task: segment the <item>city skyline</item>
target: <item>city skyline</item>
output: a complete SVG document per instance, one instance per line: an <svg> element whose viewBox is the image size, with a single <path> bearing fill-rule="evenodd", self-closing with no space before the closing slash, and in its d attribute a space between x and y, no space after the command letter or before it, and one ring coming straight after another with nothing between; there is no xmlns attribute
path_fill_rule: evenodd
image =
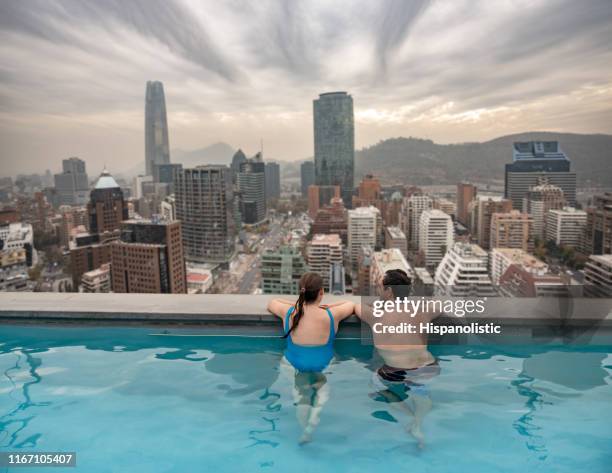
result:
<svg viewBox="0 0 612 473"><path fill-rule="evenodd" d="M258 150L263 139L268 159L301 160L313 156L311 103L320 93L346 89L355 98L355 144L357 149L394 136L417 136L442 142L482 141L506 134L534 130L604 134L612 120L609 41L611 37L612 8L607 1L591 1L588 8L566 0L551 0L534 2L441 2L311 3L291 6L282 2L217 4L212 16L212 4L183 2L4 2L0 5L1 57L5 66L0 77L0 136L4 173L56 171L61 159L79 155L96 175L105 164L120 173L144 161L143 86L150 79L164 82L172 148L195 149L220 141L251 152Z"/></svg>

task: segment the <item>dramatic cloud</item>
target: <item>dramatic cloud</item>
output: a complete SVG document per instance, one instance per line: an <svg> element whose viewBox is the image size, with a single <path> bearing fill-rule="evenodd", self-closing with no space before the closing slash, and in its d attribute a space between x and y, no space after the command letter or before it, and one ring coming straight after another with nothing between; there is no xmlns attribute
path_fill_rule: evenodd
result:
<svg viewBox="0 0 612 473"><path fill-rule="evenodd" d="M421 0L348 1L232 0L225 2L190 0L60 0L0 1L0 174L58 169L62 158L75 154L87 160L92 175L104 164L121 171L144 161L144 90L147 79L163 80L165 86L172 148L192 149L221 140L254 152L263 138L267 157L298 160L312 154L312 99L323 91L348 90L355 99L357 146L364 146L390 136L423 136L443 142L483 140L518 131L543 130L610 133L612 120L612 4L609 0L591 0L585 3L568 0L427 1Z"/></svg>

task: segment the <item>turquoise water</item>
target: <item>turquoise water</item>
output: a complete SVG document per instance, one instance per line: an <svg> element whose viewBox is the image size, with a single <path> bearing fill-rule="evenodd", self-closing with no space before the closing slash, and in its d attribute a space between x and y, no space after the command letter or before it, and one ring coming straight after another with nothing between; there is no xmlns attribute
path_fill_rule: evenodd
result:
<svg viewBox="0 0 612 473"><path fill-rule="evenodd" d="M134 472L370 472L374 471L447 472L609 472L612 464L612 346L584 347L488 347L460 346L432 347L433 353L440 358L441 373L428 384L433 407L422 422L426 442L422 450L404 428L411 422L409 414L375 398L371 374L382 362L370 346L362 346L358 340L337 340L335 359L326 371L328 401L323 405L318 426L309 444L298 445L301 433L294 397L295 374L281 361L283 342L274 337L198 336L205 332L172 330L164 335L161 329L0 327L0 451L76 451L78 468L14 468L5 471Z"/></svg>

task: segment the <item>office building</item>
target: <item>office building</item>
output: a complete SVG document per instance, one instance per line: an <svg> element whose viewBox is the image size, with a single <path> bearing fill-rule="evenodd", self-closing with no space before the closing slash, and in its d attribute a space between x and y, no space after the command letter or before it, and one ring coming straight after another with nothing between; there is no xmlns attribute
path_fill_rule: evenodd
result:
<svg viewBox="0 0 612 473"><path fill-rule="evenodd" d="M583 250L583 240L587 222L587 214L585 211L576 209L571 207L566 207L562 209L550 210L546 215L546 241L554 241L556 245L573 247L579 250Z"/></svg>
<svg viewBox="0 0 612 473"><path fill-rule="evenodd" d="M89 293L109 293L111 290L111 278L110 263L102 264L99 268L83 273L81 280L81 286L82 292Z"/></svg>
<svg viewBox="0 0 612 473"><path fill-rule="evenodd" d="M559 187L546 183L542 183L529 190L523 200L523 212L530 214L533 218L533 225L534 237L541 240L545 238L546 232L545 223L546 225L546 216L549 211L561 209L565 206L565 199L562 191Z"/></svg>
<svg viewBox="0 0 612 473"><path fill-rule="evenodd" d="M433 209L433 199L429 196L419 193L414 193L411 196L404 198L399 218L400 222L400 227L405 234L410 248L413 249L418 249L419 245L419 237L420 233L419 228L420 219L421 215L424 211Z"/></svg>
<svg viewBox="0 0 612 473"><path fill-rule="evenodd" d="M182 164L174 163L176 164L168 163L166 164L162 164L156 165L157 173L156 171L157 179L158 183L167 187L167 193L170 194L174 192L174 176L176 172L182 170Z"/></svg>
<svg viewBox="0 0 612 473"><path fill-rule="evenodd" d="M308 196L308 187L315 184L315 166L313 161L303 161L300 167L301 187L301 191L303 198Z"/></svg>
<svg viewBox="0 0 612 473"><path fill-rule="evenodd" d="M477 193L477 188L475 185L468 183L458 183L457 186L456 215L458 221L463 225L468 226L468 207L469 203L473 201L476 197Z"/></svg>
<svg viewBox="0 0 612 473"><path fill-rule="evenodd" d="M148 81L146 86L145 109L145 174L153 177L156 182L158 179L156 165L169 164L170 160L168 130L165 99L163 84L158 81Z"/></svg>
<svg viewBox="0 0 612 473"><path fill-rule="evenodd" d="M174 195L168 195L160 204L160 214L164 219L169 220L176 220L176 200Z"/></svg>
<svg viewBox="0 0 612 473"><path fill-rule="evenodd" d="M488 270L488 253L477 245L463 242L455 242L446 254L436 269L434 280L435 284L434 293L439 296L460 297L487 297L496 295Z"/></svg>
<svg viewBox="0 0 612 473"><path fill-rule="evenodd" d="M265 162L265 199L276 199L280 198L281 187L280 180L280 165L275 162Z"/></svg>
<svg viewBox="0 0 612 473"><path fill-rule="evenodd" d="M400 269L406 272L410 278L414 278L414 273L409 263L399 249L395 248L390 248L375 252L371 255L370 278L370 288L374 290L377 296L382 297L383 295L382 281L385 274L388 270Z"/></svg>
<svg viewBox="0 0 612 473"><path fill-rule="evenodd" d="M341 198L339 197L331 198L331 202L319 209L311 226L311 232L321 234L339 234L342 240L343 244L347 244L348 222L348 215Z"/></svg>
<svg viewBox="0 0 612 473"><path fill-rule="evenodd" d="M515 142L513 146L513 163L505 165L505 197L512 201L513 208L521 210L523 199L529 190L537 185L544 179L550 184L558 187L562 190L568 205L575 206L576 198L576 174L570 170L571 165L570 160L561 149L558 142Z"/></svg>
<svg viewBox="0 0 612 473"><path fill-rule="evenodd" d="M612 192L608 192L594 197L593 206L586 209L587 217L584 246L588 254L593 254L597 255L606 254L612 254Z"/></svg>
<svg viewBox="0 0 612 473"><path fill-rule="evenodd" d="M470 223L472 236L478 243L481 248L485 249L489 249L491 240L491 222L493 214L498 213L509 213L512 209L512 205L511 201L502 198L498 196L490 196L478 195L469 207L471 208Z"/></svg>
<svg viewBox="0 0 612 473"><path fill-rule="evenodd" d="M234 154L232 158L231 165L230 165L232 176L232 183L235 184L237 183L237 177L240 170L241 165L247 161L247 158L244 152L239 148Z"/></svg>
<svg viewBox="0 0 612 473"><path fill-rule="evenodd" d="M490 241L489 249L500 247L505 248L516 248L524 250L526 252L533 252L534 246L533 223L533 219L530 214L522 213L517 210L513 210L507 213L494 213L491 218Z"/></svg>
<svg viewBox="0 0 612 473"><path fill-rule="evenodd" d="M59 205L83 205L87 202L89 191L89 185L85 162L79 158L73 157L62 161L62 173L54 175L54 180L55 188Z"/></svg>
<svg viewBox="0 0 612 473"><path fill-rule="evenodd" d="M419 239L419 251L424 257L426 267L432 268L439 264L446 252L452 245L454 241L454 230L452 220L449 215L437 209L433 209L422 212L419 225L420 234Z"/></svg>
<svg viewBox="0 0 612 473"><path fill-rule="evenodd" d="M175 196L176 218L181 221L184 250L188 261L204 263L228 263L235 253L236 226L234 216L234 199L230 167L218 165L206 165L191 169L185 168L177 172L175 176Z"/></svg>
<svg viewBox="0 0 612 473"><path fill-rule="evenodd" d="M258 225L262 223L266 220L266 211L265 174L265 165L262 158L261 153L257 153L253 158L248 159L244 162L240 164L240 169L237 176L237 188L239 193L240 203L240 211L242 219L242 223L248 225Z"/></svg>
<svg viewBox="0 0 612 473"><path fill-rule="evenodd" d="M150 220L127 220L121 224L121 237L111 243L111 281L112 291L116 293L167 293L178 294L187 293L186 272L181 233L181 223L177 221L168 221L157 219Z"/></svg>
<svg viewBox="0 0 612 473"><path fill-rule="evenodd" d="M352 268L356 269L360 252L363 246L366 245L375 248L377 244L377 235L380 216L379 210L372 206L368 207L362 207L348 211L348 254L350 263Z"/></svg>
<svg viewBox="0 0 612 473"><path fill-rule="evenodd" d="M262 290L264 294L283 294L294 295L299 293L299 281L302 275L309 270L307 265L301 253L295 246L283 245L277 250L268 249L263 253L261 266L262 286Z"/></svg>
<svg viewBox="0 0 612 473"><path fill-rule="evenodd" d="M319 97L313 101L315 168L315 184L320 185L338 185L341 189L341 196L347 209L351 207L354 182L354 129L353 98L345 92L321 93Z"/></svg>
<svg viewBox="0 0 612 473"><path fill-rule="evenodd" d="M90 199L87 205L89 220L89 229L91 233L96 234L115 231L119 228L121 222L128 218L127 202L124 200L123 193L119 185L108 171L104 169L90 194Z"/></svg>
<svg viewBox="0 0 612 473"><path fill-rule="evenodd" d="M379 179L370 174L366 174L360 183L357 189L357 195L352 197L352 208L362 207L366 207L371 205L377 208L383 213L384 202L380 183Z"/></svg>
<svg viewBox="0 0 612 473"><path fill-rule="evenodd" d="M385 248L389 249L391 248L395 248L399 249L401 253L406 257L408 253L408 248L406 236L399 227L393 226L386 226L384 232L385 230Z"/></svg>
<svg viewBox="0 0 612 473"><path fill-rule="evenodd" d="M339 186L327 186L311 185L308 189L308 213L311 219L315 218L320 208L329 205L334 198L341 198L341 190Z"/></svg>
<svg viewBox="0 0 612 473"><path fill-rule="evenodd" d="M329 287L330 283L330 271L333 264L336 263L342 266L343 258L343 248L341 239L338 234L314 234L312 239L307 246L307 261L310 271L318 273L323 280L324 287Z"/></svg>
<svg viewBox="0 0 612 473"><path fill-rule="evenodd" d="M608 298L612 297L612 254L604 255L591 255L585 266L584 272L585 274L585 294L592 297L604 297Z"/></svg>
<svg viewBox="0 0 612 473"><path fill-rule="evenodd" d="M134 177L132 181L132 185L131 194L134 199L138 199L142 198L144 194L143 185L145 183L153 182L153 176L147 176L139 175Z"/></svg>

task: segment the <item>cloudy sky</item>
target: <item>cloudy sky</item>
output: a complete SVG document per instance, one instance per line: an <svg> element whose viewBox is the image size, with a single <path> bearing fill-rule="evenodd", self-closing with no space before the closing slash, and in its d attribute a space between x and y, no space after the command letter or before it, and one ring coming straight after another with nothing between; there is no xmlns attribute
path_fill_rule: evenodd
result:
<svg viewBox="0 0 612 473"><path fill-rule="evenodd" d="M193 149L222 141L254 153L263 138L266 157L289 160L312 156L312 100L323 91L346 90L354 96L357 148L394 136L423 136L439 142L480 141L515 132L534 130L612 133L612 0L499 0L491 1L311 0L307 1L93 0L0 0L0 175L59 169L63 157L78 156L86 160L91 175L105 165L118 172L144 161L144 96L146 80L162 80L165 86L171 148Z"/></svg>

